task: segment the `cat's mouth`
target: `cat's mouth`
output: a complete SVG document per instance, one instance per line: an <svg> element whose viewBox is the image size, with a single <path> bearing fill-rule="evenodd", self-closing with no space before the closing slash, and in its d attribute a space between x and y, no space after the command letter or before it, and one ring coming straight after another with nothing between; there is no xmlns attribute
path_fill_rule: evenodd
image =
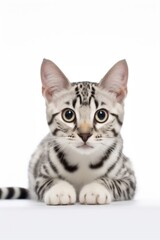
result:
<svg viewBox="0 0 160 240"><path fill-rule="evenodd" d="M85 149L90 149L94 147L89 145L85 143L81 145L76 148Z"/></svg>

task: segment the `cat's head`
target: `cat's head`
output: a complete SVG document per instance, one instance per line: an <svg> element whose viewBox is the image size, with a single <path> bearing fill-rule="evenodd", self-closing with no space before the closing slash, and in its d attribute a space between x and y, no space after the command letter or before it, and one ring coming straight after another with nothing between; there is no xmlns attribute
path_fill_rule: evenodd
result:
<svg viewBox="0 0 160 240"><path fill-rule="evenodd" d="M105 148L109 144L115 140L119 135L123 121L124 109L123 104L127 91L128 69L126 60L122 60L115 64L107 73L99 83L85 82L71 83L57 66L49 60L44 59L41 67L42 93L46 100L47 116L47 120L52 134L58 144L65 148L67 147L71 147L84 154L98 149L100 146Z"/></svg>

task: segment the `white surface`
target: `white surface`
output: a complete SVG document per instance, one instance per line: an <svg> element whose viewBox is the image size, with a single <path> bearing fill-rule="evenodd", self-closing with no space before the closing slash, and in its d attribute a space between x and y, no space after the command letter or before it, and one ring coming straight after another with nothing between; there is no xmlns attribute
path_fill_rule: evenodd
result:
<svg viewBox="0 0 160 240"><path fill-rule="evenodd" d="M99 206L86 206L77 204L72 206L47 206L42 203L35 202L30 200L2 200L0 203L0 240L42 240L64 240L76 240L91 240L108 240L160 240L160 201L155 202L139 201L116 202L109 205Z"/></svg>

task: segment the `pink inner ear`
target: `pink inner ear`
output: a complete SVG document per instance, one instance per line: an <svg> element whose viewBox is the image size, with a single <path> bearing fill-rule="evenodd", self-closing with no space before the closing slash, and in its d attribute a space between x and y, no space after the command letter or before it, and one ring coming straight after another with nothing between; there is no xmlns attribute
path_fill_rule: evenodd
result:
<svg viewBox="0 0 160 240"><path fill-rule="evenodd" d="M55 92L57 92L69 87L70 85L69 81L68 80L61 70L57 67L57 65L52 62L52 61L44 59L41 66L41 71L42 89L42 93L45 98L49 101L51 100L54 93Z"/></svg>
<svg viewBox="0 0 160 240"><path fill-rule="evenodd" d="M49 91L49 89L47 89L42 86L42 95L50 101L52 100L52 92Z"/></svg>
<svg viewBox="0 0 160 240"><path fill-rule="evenodd" d="M124 60L120 60L122 61L117 62L107 73L100 82L99 85L100 86L103 88L107 89L106 90L115 94L118 102L122 102L125 97L127 93L128 72L128 69L127 62Z"/></svg>
<svg viewBox="0 0 160 240"><path fill-rule="evenodd" d="M124 101L122 100L126 97L127 93L127 89L121 89L119 93L118 92L116 98L117 96L117 101L119 102Z"/></svg>

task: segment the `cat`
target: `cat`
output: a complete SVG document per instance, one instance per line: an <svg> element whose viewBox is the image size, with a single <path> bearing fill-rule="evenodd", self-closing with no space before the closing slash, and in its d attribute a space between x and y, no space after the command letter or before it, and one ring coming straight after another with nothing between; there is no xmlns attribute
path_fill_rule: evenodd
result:
<svg viewBox="0 0 160 240"><path fill-rule="evenodd" d="M32 156L29 165L28 173L29 185L29 189L17 188L0 188L0 195L2 199L17 198L29 198L41 201L48 205L62 205L73 204L79 201L82 204L108 204L114 201L129 200L134 197L136 189L136 178L130 161L123 153L123 141L120 132L123 123L124 111L124 100L127 94L128 68L126 60L122 60L116 63L107 73L99 83L89 82L80 82L70 83L66 77L56 64L49 60L44 59L41 66L42 93L45 99L47 120L49 126L50 132L41 142Z"/></svg>

